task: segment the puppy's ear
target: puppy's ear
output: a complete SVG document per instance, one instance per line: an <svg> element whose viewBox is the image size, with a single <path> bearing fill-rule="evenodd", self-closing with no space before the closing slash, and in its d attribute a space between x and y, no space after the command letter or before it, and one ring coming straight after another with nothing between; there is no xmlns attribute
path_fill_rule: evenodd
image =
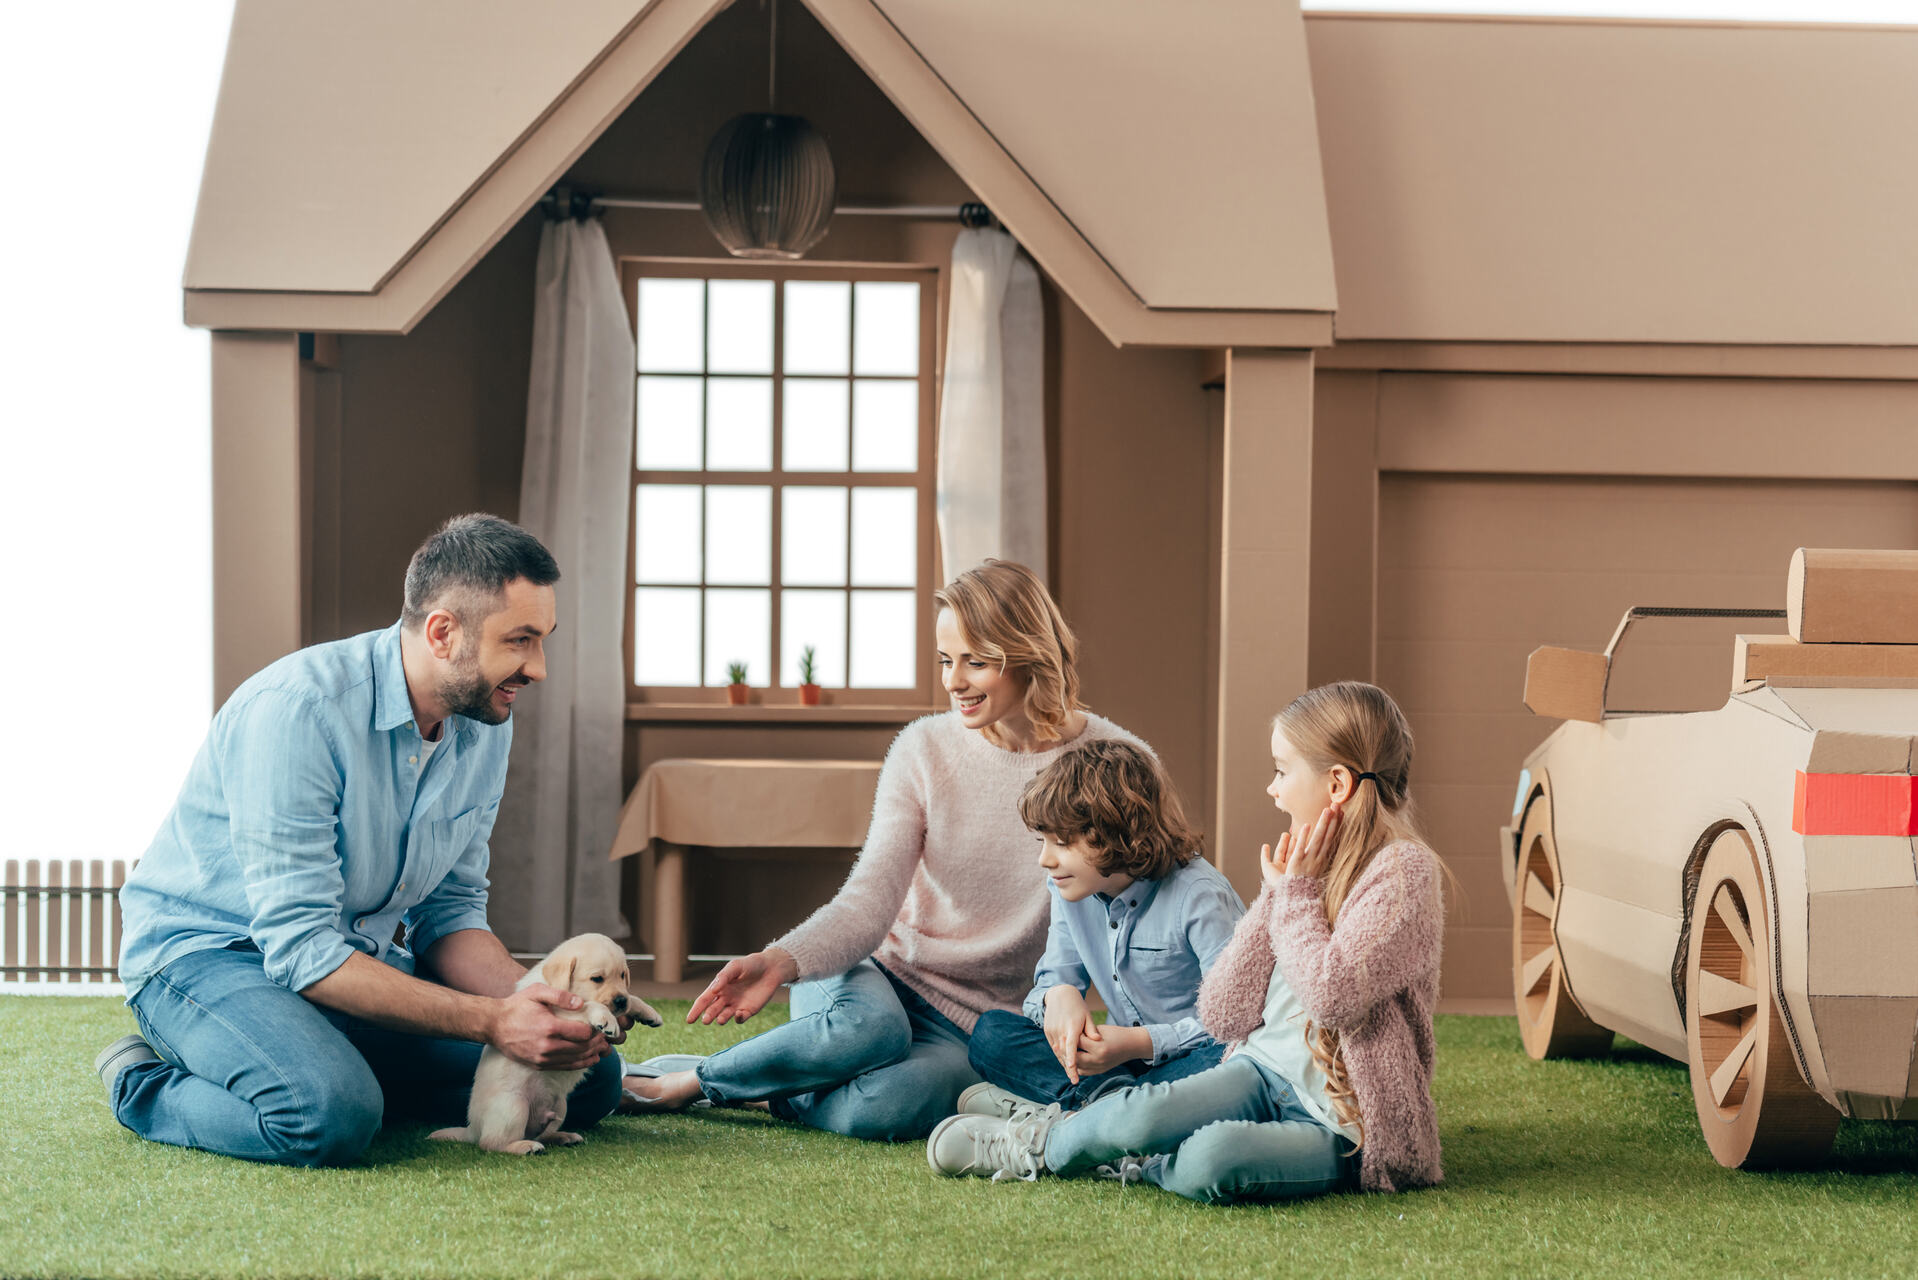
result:
<svg viewBox="0 0 1918 1280"><path fill-rule="evenodd" d="M577 964L577 954L568 954L563 957L557 955L548 959L544 964L542 970L546 984L561 991L570 991Z"/></svg>

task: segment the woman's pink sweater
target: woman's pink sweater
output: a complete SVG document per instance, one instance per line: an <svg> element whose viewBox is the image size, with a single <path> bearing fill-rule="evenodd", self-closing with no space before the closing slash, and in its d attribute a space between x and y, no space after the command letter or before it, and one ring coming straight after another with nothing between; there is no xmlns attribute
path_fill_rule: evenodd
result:
<svg viewBox="0 0 1918 1280"><path fill-rule="evenodd" d="M1043 751L1019 753L998 748L950 712L914 720L896 738L882 767L865 846L836 897L775 943L794 957L802 980L836 974L871 956L968 1034L985 1009L1019 1010L1045 942L1051 902L1037 860L1039 841L1019 819L1018 800L1030 779L1065 752L1098 739L1121 738L1148 751L1143 741L1090 712L1080 735Z"/></svg>
<svg viewBox="0 0 1918 1280"><path fill-rule="evenodd" d="M1288 876L1262 889L1201 987L1198 1013L1209 1032L1228 1044L1242 1041L1261 1024L1273 966L1276 962L1313 1021L1339 1033L1347 1071L1363 1118L1362 1187L1390 1192L1442 1181L1440 1143L1431 1091L1435 1058L1432 1017L1438 991L1443 918L1437 857L1421 844L1407 841L1388 845L1375 856L1342 905L1335 930L1326 924L1322 879Z"/></svg>

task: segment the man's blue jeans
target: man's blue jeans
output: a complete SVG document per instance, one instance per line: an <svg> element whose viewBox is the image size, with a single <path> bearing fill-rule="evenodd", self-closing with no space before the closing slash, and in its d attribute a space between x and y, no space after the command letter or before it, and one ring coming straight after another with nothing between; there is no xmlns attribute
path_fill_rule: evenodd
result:
<svg viewBox="0 0 1918 1280"><path fill-rule="evenodd" d="M959 1092L980 1080L967 1062L967 1034L869 957L841 975L794 985L791 992L791 1021L705 1059L695 1070L706 1097L718 1105L767 1100L774 1115L824 1130L871 1140L894 1141L924 1139L940 1120L954 1113Z"/></svg>
<svg viewBox="0 0 1918 1280"><path fill-rule="evenodd" d="M131 1003L142 1033L165 1061L137 1063L119 1073L110 1103L120 1123L146 1139L253 1160L307 1166L345 1164L359 1157L383 1122L417 1121L441 1126L462 1124L482 1045L383 1029L317 1005L266 978L261 952L246 946L192 953L169 963L142 987ZM580 1082L569 1099L567 1129L585 1128L612 1111L619 1097L620 1058L610 1053Z"/></svg>
<svg viewBox="0 0 1918 1280"><path fill-rule="evenodd" d="M1145 1083L1161 1083L1190 1076L1220 1064L1226 1046L1212 1040L1184 1054L1152 1067L1138 1059L1096 1076L1083 1076L1076 1086L1068 1078L1046 1038L1044 1030L1022 1014L993 1010L982 1015L972 1034L969 1058L972 1066L984 1079L1021 1097L1043 1104L1058 1103L1066 1110L1079 1109L1114 1089Z"/></svg>
<svg viewBox="0 0 1918 1280"><path fill-rule="evenodd" d="M1113 1092L1051 1127L1043 1156L1048 1170L1060 1176L1082 1175L1128 1156L1147 1157L1141 1171L1143 1180L1185 1197L1215 1203L1304 1197L1359 1186L1360 1157L1350 1140L1320 1121L1300 1102L1292 1085L1282 1076L1241 1053L1210 1070L1169 1083L1145 1085Z"/></svg>

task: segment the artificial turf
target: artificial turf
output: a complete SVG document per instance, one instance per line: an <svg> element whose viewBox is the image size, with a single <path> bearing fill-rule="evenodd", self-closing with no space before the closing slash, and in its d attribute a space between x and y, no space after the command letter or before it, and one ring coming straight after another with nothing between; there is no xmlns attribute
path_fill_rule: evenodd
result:
<svg viewBox="0 0 1918 1280"><path fill-rule="evenodd" d="M1280 1206L1206 1207L1146 1187L1094 1181L1003 1183L932 1176L920 1144L875 1145L804 1130L750 1110L608 1119L580 1147L522 1159L426 1141L424 1125L384 1132L357 1166L316 1172L263 1166L141 1142L111 1120L89 1065L95 1050L133 1025L118 1000L0 996L0 1276L409 1277L777 1276L990 1277L1497 1275L1910 1276L1918 1272L1918 1129L1846 1123L1829 1167L1818 1173L1752 1175L1718 1168L1696 1130L1685 1068L1628 1044L1603 1061L1538 1064L1525 1059L1511 1018L1440 1018L1438 1094L1448 1182L1440 1188L1397 1196L1344 1195ZM635 1032L628 1053L710 1052L785 1016L772 1007L744 1028L684 1027L682 1003L662 1002L666 1028Z"/></svg>

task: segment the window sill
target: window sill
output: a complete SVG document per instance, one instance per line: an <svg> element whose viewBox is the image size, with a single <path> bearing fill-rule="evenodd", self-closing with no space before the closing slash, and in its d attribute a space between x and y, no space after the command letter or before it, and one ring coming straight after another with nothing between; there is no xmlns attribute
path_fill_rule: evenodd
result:
<svg viewBox="0 0 1918 1280"><path fill-rule="evenodd" d="M757 704L739 705L708 703L640 703L628 702L625 711L625 720L643 722L758 723L903 724L943 709L922 705L836 705L804 706L796 704Z"/></svg>

